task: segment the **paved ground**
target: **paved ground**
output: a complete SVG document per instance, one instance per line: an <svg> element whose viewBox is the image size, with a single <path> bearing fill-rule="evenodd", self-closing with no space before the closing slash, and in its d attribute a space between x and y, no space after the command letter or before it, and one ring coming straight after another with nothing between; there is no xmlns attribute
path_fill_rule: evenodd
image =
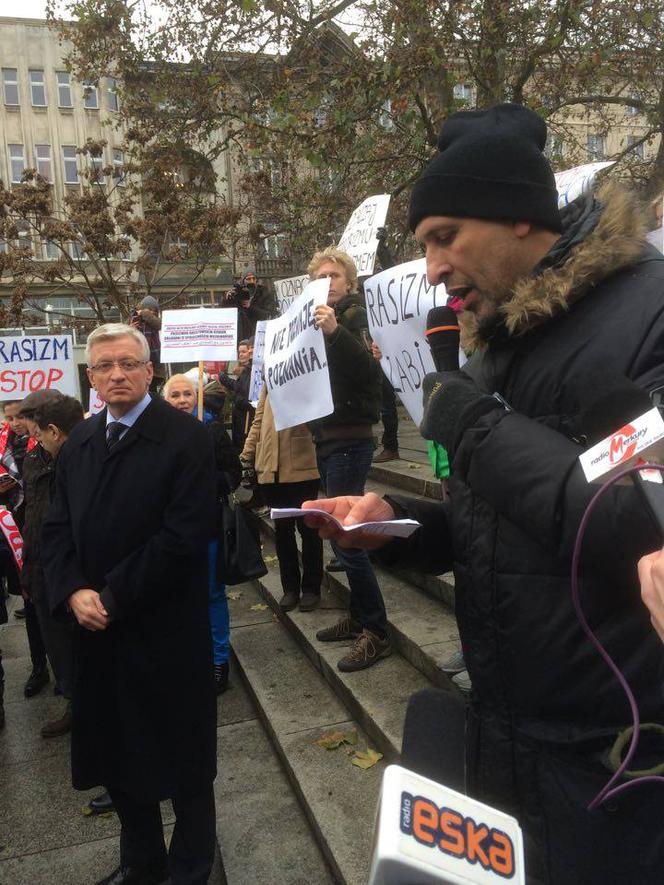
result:
<svg viewBox="0 0 664 885"><path fill-rule="evenodd" d="M99 791L79 792L72 788L70 778L68 736L47 740L41 738L39 731L44 722L59 716L65 707L62 698L52 696L53 682L38 696L28 700L23 697L23 687L31 668L24 623L14 619L13 611L19 604L15 597L9 597L9 624L0 627L0 644L5 672L5 695L6 727L0 734L0 883L8 885L50 885L61 882L67 885L91 885L115 868L119 862L119 823L115 814L93 817L83 816L82 807ZM240 715L232 703L226 703L220 718L220 733ZM162 810L165 834L169 838L174 818L170 803L164 803ZM219 885L225 880L218 861L209 882Z"/></svg>

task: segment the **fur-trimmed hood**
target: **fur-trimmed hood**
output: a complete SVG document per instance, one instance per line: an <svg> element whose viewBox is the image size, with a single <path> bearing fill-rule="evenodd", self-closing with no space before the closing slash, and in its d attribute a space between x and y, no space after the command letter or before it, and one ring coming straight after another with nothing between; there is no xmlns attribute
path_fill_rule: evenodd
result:
<svg viewBox="0 0 664 885"><path fill-rule="evenodd" d="M647 244L646 235L647 231L646 214L636 195L613 183L607 183L597 192L600 212L599 221L578 245L573 245L563 261L522 279L516 284L513 296L499 308L504 317L502 328L508 337L520 336L560 312L566 310L597 284L619 270L632 264L643 252ZM462 345L468 354L487 344L480 334L474 314L462 311L460 318Z"/></svg>

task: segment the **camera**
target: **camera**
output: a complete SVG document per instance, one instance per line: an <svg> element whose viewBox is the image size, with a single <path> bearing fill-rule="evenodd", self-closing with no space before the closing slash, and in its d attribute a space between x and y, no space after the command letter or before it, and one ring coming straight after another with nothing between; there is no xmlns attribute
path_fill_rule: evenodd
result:
<svg viewBox="0 0 664 885"><path fill-rule="evenodd" d="M240 306L241 301L250 299L252 294L248 286L239 283L235 283L232 288L225 293L224 299L226 303L236 307Z"/></svg>

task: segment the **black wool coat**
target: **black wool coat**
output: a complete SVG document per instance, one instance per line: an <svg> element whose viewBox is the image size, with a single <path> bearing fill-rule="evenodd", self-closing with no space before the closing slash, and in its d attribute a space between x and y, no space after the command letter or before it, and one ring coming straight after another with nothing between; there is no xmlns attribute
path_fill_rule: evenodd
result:
<svg viewBox="0 0 664 885"><path fill-rule="evenodd" d="M199 421L156 398L109 454L105 442L106 410L75 427L61 451L57 463L55 496L42 532L42 556L51 608L56 614L66 608L67 598L78 588L91 588L101 593L114 618L105 631L93 632L76 626L72 743L72 775L75 788L86 789L101 785L123 789L141 801L154 801L200 789L214 778L216 771L216 713L208 607L207 548L215 530L215 469L211 438Z"/></svg>
<svg viewBox="0 0 664 885"><path fill-rule="evenodd" d="M598 487L587 484L578 459L582 451L578 390L586 377L603 367L623 373L647 392L664 384L664 257L644 242L640 212L625 195L608 195L600 221L561 264L522 282L505 308L504 334L482 344L467 371L487 393L498 392L511 407L483 414L463 435L452 464L449 504L394 498L405 514L419 520L423 527L408 540L385 547L383 559L440 573L454 569L456 610L466 663L473 685L466 738L466 772L468 793L517 817L526 834L528 885L650 885L661 880L664 868L663 785L640 785L595 812L586 808L611 776L605 760L619 733L632 724L627 699L613 673L583 633L572 604L570 574L573 549L582 514ZM637 699L642 721L664 723L664 692L660 673L664 650L640 597L636 561L662 543L633 487L614 486L592 514L580 564L583 610L592 628L625 675ZM631 769L647 768L664 757L664 741L650 754L638 754Z"/></svg>

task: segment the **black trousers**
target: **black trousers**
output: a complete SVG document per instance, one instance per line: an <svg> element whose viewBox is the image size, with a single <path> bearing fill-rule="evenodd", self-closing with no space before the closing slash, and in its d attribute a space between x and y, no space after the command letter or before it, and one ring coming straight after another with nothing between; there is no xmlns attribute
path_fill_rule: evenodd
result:
<svg viewBox="0 0 664 885"><path fill-rule="evenodd" d="M279 565L281 582L284 593L293 592L297 594L306 592L320 594L323 575L323 545L317 531L306 526L303 519L283 519L275 521L275 544ZM319 479L298 482L265 484L260 486L267 505L271 507L299 508L303 501L318 497ZM302 539L302 572L301 574L295 532L296 524Z"/></svg>
<svg viewBox="0 0 664 885"><path fill-rule="evenodd" d="M145 867L168 868L171 885L206 885L213 865L216 839L215 806L213 787L211 783L201 791L191 796L178 796L171 799L176 819L168 854L165 846L161 813L159 803L141 803L124 791L107 787L121 823L121 865L140 869Z"/></svg>
<svg viewBox="0 0 664 885"><path fill-rule="evenodd" d="M37 616L42 638L55 680L62 694L67 700L71 700L73 684L73 624L56 620L50 613L47 599L34 599L33 605Z"/></svg>
<svg viewBox="0 0 664 885"><path fill-rule="evenodd" d="M41 669L46 666L47 660L47 656L46 649L42 635L36 608L31 601L25 601L25 622L32 665L34 669Z"/></svg>
<svg viewBox="0 0 664 885"><path fill-rule="evenodd" d="M381 443L384 449L398 450L398 420L396 396L395 392L386 375L382 375L382 401L380 414L384 429Z"/></svg>

